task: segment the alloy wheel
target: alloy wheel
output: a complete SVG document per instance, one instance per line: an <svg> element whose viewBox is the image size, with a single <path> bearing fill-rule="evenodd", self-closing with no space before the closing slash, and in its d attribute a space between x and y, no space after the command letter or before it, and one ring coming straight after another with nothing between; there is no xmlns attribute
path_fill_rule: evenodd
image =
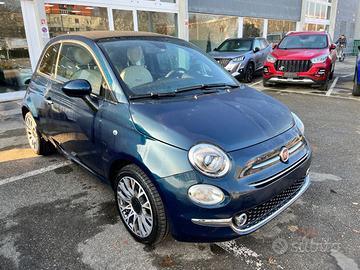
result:
<svg viewBox="0 0 360 270"><path fill-rule="evenodd" d="M35 121L32 116L28 114L27 116L26 114L25 120L26 132L29 144L32 150L37 151L39 147L39 138L37 130Z"/></svg>
<svg viewBox="0 0 360 270"><path fill-rule="evenodd" d="M129 176L124 176L119 180L117 187L117 201L120 211L120 213L124 221L128 228L138 236L144 238L150 235L152 231L153 227L153 212L150 201L144 190L137 180Z"/></svg>

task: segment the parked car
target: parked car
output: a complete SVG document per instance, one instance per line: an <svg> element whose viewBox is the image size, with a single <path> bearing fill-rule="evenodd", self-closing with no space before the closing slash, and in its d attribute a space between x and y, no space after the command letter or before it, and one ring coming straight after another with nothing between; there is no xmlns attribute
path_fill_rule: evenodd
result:
<svg viewBox="0 0 360 270"><path fill-rule="evenodd" d="M358 52L356 63L354 79L354 84L352 94L355 96L360 96L360 46L358 46L359 54Z"/></svg>
<svg viewBox="0 0 360 270"><path fill-rule="evenodd" d="M311 149L304 135L304 126L300 119L284 105L271 97L250 88L242 86L212 59L188 42L172 37L140 32L99 32L93 31L59 36L51 40L45 48L23 100L22 113L30 146L39 155L52 153L54 146L68 158L76 162L113 187L120 218L129 232L137 241L148 244L159 243L169 231L178 241L207 242L228 240L253 232L278 215L305 192L310 183L309 172Z"/></svg>
<svg viewBox="0 0 360 270"><path fill-rule="evenodd" d="M262 69L267 56L272 50L271 46L266 39L262 38L232 38L226 40L211 52L209 54L217 61L228 71L236 78L240 80L244 80L246 82L252 82L255 72Z"/></svg>
<svg viewBox="0 0 360 270"><path fill-rule="evenodd" d="M313 85L320 86L322 90L328 90L329 82L333 77L336 59L336 45L332 43L329 35L325 32L289 32L282 40L268 56L264 66L263 78L264 86L269 86L270 84L283 83L289 83Z"/></svg>

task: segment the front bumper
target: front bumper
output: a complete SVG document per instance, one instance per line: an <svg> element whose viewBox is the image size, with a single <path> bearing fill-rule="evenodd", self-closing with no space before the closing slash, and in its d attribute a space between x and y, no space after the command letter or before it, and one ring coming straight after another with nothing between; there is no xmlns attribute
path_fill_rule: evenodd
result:
<svg viewBox="0 0 360 270"><path fill-rule="evenodd" d="M265 63L263 76L264 80L270 83L279 83L294 84L313 85L317 85L325 83L331 71L331 62L327 62L318 64L312 64L309 70L305 72L295 72L291 74L291 77L288 77L289 73L276 70L274 64L267 62Z"/></svg>
<svg viewBox="0 0 360 270"><path fill-rule="evenodd" d="M206 177L195 171L180 174L160 179L158 185L170 222L170 227L173 237L179 241L196 242L211 242L232 240L242 235L253 232L277 216L300 196L308 187L310 182L308 175L311 159L311 150L305 138L304 145L291 155L288 163L277 162L273 157L269 166L265 161L262 165L264 169L260 171L242 176L244 169L249 164L249 160L257 159L259 154L267 153L279 148L299 134L296 128L292 128L284 133L263 143L248 148L228 153L234 165L229 173L221 179L213 179ZM213 185L221 189L225 195L225 200L218 205L208 207L196 205L189 199L187 192L190 187L199 183ZM242 213L247 213L248 221L243 227L237 227L233 222L233 218ZM269 210L264 212L265 207ZM283 192L288 192L284 196ZM290 195L289 190L293 191Z"/></svg>
<svg viewBox="0 0 360 270"><path fill-rule="evenodd" d="M274 207L277 207L266 213L266 216L262 216L262 218L258 223L254 222L254 224L250 226L245 227L241 227L237 226L235 222L233 217L225 219L197 219L193 218L192 221L195 224L204 226L217 227L230 227L233 231L239 235L246 235L251 233L255 231L269 222L281 213L286 209L293 203L307 190L310 185L310 178L308 174L304 180L301 186L296 189L291 195L279 204ZM284 196L281 193L278 198ZM288 190L284 190L283 194L284 193L288 192ZM274 198L273 201L277 201L277 198ZM298 184L298 183L294 184L297 188ZM261 208L267 209L266 206ZM269 204L268 202L264 204Z"/></svg>

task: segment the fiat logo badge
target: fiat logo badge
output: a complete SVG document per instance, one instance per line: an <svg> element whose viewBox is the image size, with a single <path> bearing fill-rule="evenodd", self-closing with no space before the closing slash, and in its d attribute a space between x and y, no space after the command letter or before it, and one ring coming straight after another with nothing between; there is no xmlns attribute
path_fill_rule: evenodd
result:
<svg viewBox="0 0 360 270"><path fill-rule="evenodd" d="M283 147L280 152L279 155L281 161L285 163L289 160L289 152L288 148L284 147Z"/></svg>

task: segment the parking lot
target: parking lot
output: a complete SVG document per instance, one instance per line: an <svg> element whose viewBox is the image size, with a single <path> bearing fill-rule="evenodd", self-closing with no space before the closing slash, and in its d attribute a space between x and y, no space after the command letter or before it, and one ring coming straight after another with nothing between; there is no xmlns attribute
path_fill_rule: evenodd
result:
<svg viewBox="0 0 360 270"><path fill-rule="evenodd" d="M360 269L360 191L359 187L360 143L360 99L351 96L354 62L355 58L349 58L343 63L337 63L333 84L327 93L314 88L285 85L263 88L260 76L250 85L282 101L301 117L306 127L305 132L313 148L314 155L311 171L312 185L304 195L284 213L254 234L230 242L209 244L180 243L169 237L157 247L145 247L132 239L119 220L111 188L103 184L79 166L68 161L59 155L44 157L35 156L28 147L20 111L20 101L0 103L0 269L335 269Z"/></svg>

